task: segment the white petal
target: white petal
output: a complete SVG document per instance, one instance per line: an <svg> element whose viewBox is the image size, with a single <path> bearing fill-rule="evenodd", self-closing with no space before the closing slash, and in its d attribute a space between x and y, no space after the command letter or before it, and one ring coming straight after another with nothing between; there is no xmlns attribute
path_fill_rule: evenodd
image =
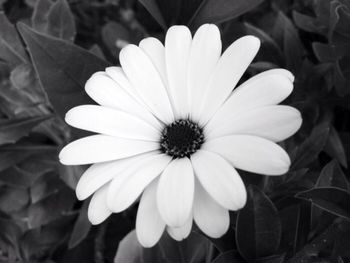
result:
<svg viewBox="0 0 350 263"><path fill-rule="evenodd" d="M161 126L160 122L142 105L132 96L127 92L115 81L111 78L105 73L102 74L94 75L86 82L85 89L87 93L94 101L103 106L119 109L125 112L130 113L150 123L155 127L160 128Z"/></svg>
<svg viewBox="0 0 350 263"><path fill-rule="evenodd" d="M80 178L77 185L76 190L76 195L79 200L84 200L92 194L98 189L105 184L110 181L120 173L127 168L136 164L143 158L147 156L159 154L155 152L147 153L131 157L114 161L99 163L91 165L83 174Z"/></svg>
<svg viewBox="0 0 350 263"><path fill-rule="evenodd" d="M130 139L118 138L105 135L93 135L91 136L85 137L72 142L65 146L60 152L59 157L61 163L67 165L78 165L105 162L124 158L155 150L159 148L158 142L136 140Z"/></svg>
<svg viewBox="0 0 350 263"><path fill-rule="evenodd" d="M172 238L178 241L181 241L187 238L191 232L193 221L193 219L192 214L187 220L183 226L179 227L172 227L168 226L167 229L167 231Z"/></svg>
<svg viewBox="0 0 350 263"><path fill-rule="evenodd" d="M283 75L279 72L290 71L282 70L272 70L259 74L243 83L243 84L235 89L229 98L220 108L207 125L207 129L212 130L234 117L233 116L249 110L264 106L275 105L279 103L289 96L293 89L293 83L286 77L287 73Z"/></svg>
<svg viewBox="0 0 350 263"><path fill-rule="evenodd" d="M209 140L203 144L203 149L215 152L219 154L231 162L234 167L251 172L260 174L271 175L280 175L285 173L288 171L290 164L290 159L287 153L277 144L265 139L259 137L248 135L232 135Z"/></svg>
<svg viewBox="0 0 350 263"><path fill-rule="evenodd" d="M276 106L269 106L258 108L232 116L231 120L228 120L222 125L214 129L208 133L207 138L208 139L234 134L240 134L253 135L267 139L276 142L284 140L294 134L301 126L302 120L300 112L296 109L289 106L278 105Z"/></svg>
<svg viewBox="0 0 350 263"><path fill-rule="evenodd" d="M246 202L246 190L243 182L236 170L224 159L216 153L200 150L191 156L191 160L195 174L202 185L215 201L225 208L231 210L237 210L243 207Z"/></svg>
<svg viewBox="0 0 350 263"><path fill-rule="evenodd" d="M204 94L203 91L208 82L209 78L215 67L220 57L222 45L221 46L220 32L217 26L213 24L204 24L198 29L193 38L190 54L188 65L188 88L190 104L190 114L192 119L198 120L200 115L200 106L202 102Z"/></svg>
<svg viewBox="0 0 350 263"><path fill-rule="evenodd" d="M122 88L131 96L142 105L146 105L144 101L139 94L136 89L130 82L121 67L111 66L113 67L107 67L105 70L107 75L110 77Z"/></svg>
<svg viewBox="0 0 350 263"><path fill-rule="evenodd" d="M89 204L88 211L88 218L90 222L94 225L102 223L103 221L109 217L112 213L108 208L106 204L106 196L107 192L108 184L106 184L95 192Z"/></svg>
<svg viewBox="0 0 350 263"><path fill-rule="evenodd" d="M205 124L213 115L228 97L255 56L260 46L260 42L259 39L253 36L246 36L237 40L228 47L219 60L215 68L212 76L205 90L205 94L201 109L200 123Z"/></svg>
<svg viewBox="0 0 350 263"><path fill-rule="evenodd" d="M157 193L157 201L159 210L162 217L166 224L172 227L179 227L185 224L186 221L190 215L192 209L194 194L194 178L192 166L190 160L187 158L182 158L180 159L174 159L167 167L161 176L159 181Z"/></svg>
<svg viewBox="0 0 350 263"><path fill-rule="evenodd" d="M170 156L163 154L149 156L141 160L137 163L125 170L115 177L110 184L108 193L107 202L108 206L112 211L117 213L122 211L128 208L137 199L148 184L162 173L165 168L171 160Z"/></svg>
<svg viewBox="0 0 350 263"><path fill-rule="evenodd" d="M136 224L136 233L139 241L143 247L151 247L155 245L159 240L163 233L165 228L165 224L160 215L157 206L156 193L157 189L158 179L156 179L146 188L142 195L138 209L137 213Z"/></svg>
<svg viewBox="0 0 350 263"><path fill-rule="evenodd" d="M71 126L81 129L106 135L114 136L122 138L136 139L141 140L158 141L160 135L158 130L143 120L131 114L118 110L96 105L82 105L73 108L66 113L65 120Z"/></svg>
<svg viewBox="0 0 350 263"><path fill-rule="evenodd" d="M171 123L174 118L167 92L165 87L158 72L149 58L140 48L134 45L129 45L122 49L119 56L120 62L124 71L130 82L143 100L157 117L165 123Z"/></svg>
<svg viewBox="0 0 350 263"><path fill-rule="evenodd" d="M194 219L198 227L207 235L213 238L218 238L225 234L229 228L230 223L230 219L228 210L219 205L203 188L201 184L197 180L195 187L195 197L194 202L193 213Z"/></svg>
<svg viewBox="0 0 350 263"><path fill-rule="evenodd" d="M165 86L166 84L167 86L167 77L165 61L165 49L162 43L157 39L153 37L149 37L144 39L139 43L139 47L148 55L149 59L150 59L160 75Z"/></svg>
<svg viewBox="0 0 350 263"><path fill-rule="evenodd" d="M187 68L191 45L192 38L191 33L187 27L183 26L172 26L167 32L165 42L165 57L168 81L168 86L174 109L175 116L179 118L184 118L188 117L189 111L188 89L187 86Z"/></svg>

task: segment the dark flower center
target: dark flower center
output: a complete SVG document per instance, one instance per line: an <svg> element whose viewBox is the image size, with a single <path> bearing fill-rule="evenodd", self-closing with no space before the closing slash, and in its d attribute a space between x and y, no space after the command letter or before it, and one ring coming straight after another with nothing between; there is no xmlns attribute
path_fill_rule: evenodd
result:
<svg viewBox="0 0 350 263"><path fill-rule="evenodd" d="M160 144L161 151L175 158L180 158L187 157L196 152L200 148L204 141L204 137L203 130L199 125L187 119L180 119L166 126L161 133Z"/></svg>

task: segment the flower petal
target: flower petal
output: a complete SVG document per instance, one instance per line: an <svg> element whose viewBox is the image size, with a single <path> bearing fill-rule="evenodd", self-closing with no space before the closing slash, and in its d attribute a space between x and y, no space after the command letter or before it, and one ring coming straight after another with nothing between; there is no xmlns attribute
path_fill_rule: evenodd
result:
<svg viewBox="0 0 350 263"><path fill-rule="evenodd" d="M219 60L209 81L207 86L203 92L205 93L201 107L200 123L205 124L213 115L229 96L233 89L240 79L255 56L260 46L260 42L259 39L253 36L246 36L237 40L228 47Z"/></svg>
<svg viewBox="0 0 350 263"><path fill-rule="evenodd" d="M213 24L204 24L198 29L193 38L188 65L188 88L190 104L190 114L192 119L198 120L200 115L200 107L204 94L203 89L208 82L209 78L215 67L220 57L222 46L220 36L220 32L217 26Z"/></svg>
<svg viewBox="0 0 350 263"><path fill-rule="evenodd" d="M195 197L194 202L193 213L194 219L198 227L207 235L213 238L218 238L225 234L229 228L230 223L230 219L228 210L219 205L205 190L197 180L195 187Z"/></svg>
<svg viewBox="0 0 350 263"><path fill-rule="evenodd" d="M187 86L187 68L191 45L192 38L189 29L185 26L173 26L168 29L166 36L165 43L165 57L168 81L168 86L174 109L175 117L180 118L184 118L188 117L189 111L188 89Z"/></svg>
<svg viewBox="0 0 350 263"><path fill-rule="evenodd" d="M159 131L145 121L137 117L126 112L101 106L93 105L82 105L73 108L66 113L65 120L71 126L81 129L102 134L123 138L154 141L158 141L159 137Z"/></svg>
<svg viewBox="0 0 350 263"><path fill-rule="evenodd" d="M246 202L246 190L243 182L236 170L224 159L216 153L200 150L191 156L191 160L195 174L199 181L202 185L215 201L225 208L231 210L237 210L243 207Z"/></svg>
<svg viewBox="0 0 350 263"><path fill-rule="evenodd" d="M165 61L165 49L162 43L157 39L153 37L148 37L139 42L139 46L148 56L157 70L160 75L165 86L167 86L167 77Z"/></svg>
<svg viewBox="0 0 350 263"><path fill-rule="evenodd" d="M123 111L134 115L146 121L151 124L155 127L160 128L161 126L160 122L149 112L147 108L140 104L138 101L122 88L121 88L119 84L112 79L105 73L101 74L94 74L87 82L85 86L85 90L87 93L94 101L103 106L122 110Z"/></svg>
<svg viewBox="0 0 350 263"><path fill-rule="evenodd" d="M290 159L287 153L277 144L265 139L259 137L248 135L233 135L229 136L221 137L206 141L203 145L203 149L217 153L225 158L232 163L233 167L255 173L269 175L280 175L285 173L288 171L290 164Z"/></svg>
<svg viewBox="0 0 350 263"><path fill-rule="evenodd" d="M88 218L90 222L94 225L100 224L101 223L111 215L112 213L108 208L106 204L106 196L107 192L108 184L106 184L95 192L89 204L88 211Z"/></svg>
<svg viewBox="0 0 350 263"><path fill-rule="evenodd" d="M132 166L122 172L112 180L110 184L107 199L107 203L109 207L112 211L117 213L122 211L126 209L137 199L148 184L162 173L165 168L171 161L171 157L167 155L163 154L148 156Z"/></svg>
<svg viewBox="0 0 350 263"><path fill-rule="evenodd" d="M178 241L181 241L187 238L191 232L193 221L193 219L192 214L187 220L183 226L179 227L172 227L168 226L167 229L167 231L172 238Z"/></svg>
<svg viewBox="0 0 350 263"><path fill-rule="evenodd" d="M232 119L228 120L222 125L212 130L212 132L208 132L207 139L234 134L240 134L253 135L267 139L276 142L284 140L294 134L301 126L302 120L300 112L296 109L289 106L278 105L276 106L269 106L258 108L232 116Z"/></svg>
<svg viewBox="0 0 350 263"><path fill-rule="evenodd" d="M120 173L127 168L136 164L142 159L148 156L155 155L159 153L153 152L143 154L134 156L127 158L114 161L99 163L91 165L83 174L80 178L77 185L76 190L76 195L79 200L83 200L87 198L102 186L110 181Z"/></svg>
<svg viewBox="0 0 350 263"><path fill-rule="evenodd" d="M60 152L59 157L61 163L67 165L79 165L103 162L111 161L128 157L159 149L159 144L155 142L112 137L113 136L101 135L93 135L91 136L85 137L72 142L65 146Z"/></svg>
<svg viewBox="0 0 350 263"><path fill-rule="evenodd" d="M178 227L183 226L191 213L194 195L194 178L192 166L190 160L187 158L182 158L178 159L174 159L167 167L161 176L159 182L157 192L157 200L159 211L166 224L172 227Z"/></svg>
<svg viewBox="0 0 350 263"><path fill-rule="evenodd" d="M142 195L138 209L137 213L136 224L136 233L139 241L143 247L152 247L158 242L161 237L163 233L165 228L165 224L160 215L157 207L156 194L158 182L158 179L155 179L145 190Z"/></svg>
<svg viewBox="0 0 350 263"><path fill-rule="evenodd" d="M174 117L166 89L161 79L160 75L147 55L137 46L130 44L122 49L119 56L120 62L124 71L130 82L143 100L157 117L165 123L170 123L173 121Z"/></svg>
<svg viewBox="0 0 350 263"><path fill-rule="evenodd" d="M293 89L293 82L289 79L292 75L288 77L288 71L281 69L277 70L270 70L259 74L245 82L234 90L232 94L224 104L219 109L207 125L207 130L212 130L221 125L232 118L233 116L249 110L264 106L275 105L279 103L289 96Z"/></svg>

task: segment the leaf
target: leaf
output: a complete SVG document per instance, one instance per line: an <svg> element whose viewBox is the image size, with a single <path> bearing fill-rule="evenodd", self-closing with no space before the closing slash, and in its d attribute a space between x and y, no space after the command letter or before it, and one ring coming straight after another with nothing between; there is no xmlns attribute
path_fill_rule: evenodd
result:
<svg viewBox="0 0 350 263"><path fill-rule="evenodd" d="M240 259L235 250L232 250L228 251L219 255L219 256L212 261L212 263L243 263L244 261Z"/></svg>
<svg viewBox="0 0 350 263"><path fill-rule="evenodd" d="M296 193L296 197L304 199L309 201L316 206L335 215L346 218L346 219L350 219L350 193L342 189L334 187L321 187L319 188L314 188L310 190L304 191L297 194Z"/></svg>
<svg viewBox="0 0 350 263"><path fill-rule="evenodd" d="M66 213L71 210L75 199L75 195L73 191L69 188L65 188L58 192L51 195L46 198L39 201L31 205L28 209L28 226L31 228L36 228L47 224L61 217Z"/></svg>
<svg viewBox="0 0 350 263"><path fill-rule="evenodd" d="M275 255L263 258L260 259L255 262L257 263L282 263L284 262L285 254L281 254L283 255Z"/></svg>
<svg viewBox="0 0 350 263"><path fill-rule="evenodd" d="M69 241L68 245L69 249L71 249L78 245L88 234L90 230L91 226L91 224L89 220L88 221L87 211L89 203L89 200L86 200L83 204L83 205L79 213L78 219L76 221L71 235Z"/></svg>
<svg viewBox="0 0 350 263"><path fill-rule="evenodd" d="M121 49L117 47L117 40L127 42L131 41L130 40L130 34L126 28L122 25L113 21L109 22L103 26L102 31L102 38L105 44L108 48L112 55L118 57L119 52L120 50Z"/></svg>
<svg viewBox="0 0 350 263"><path fill-rule="evenodd" d="M247 202L244 208L238 212L236 232L236 238L238 250L245 259L250 262L262 257L272 255L279 247L281 235L281 224L277 210L275 206L267 196L255 186L248 186L248 197Z"/></svg>
<svg viewBox="0 0 350 263"><path fill-rule="evenodd" d="M29 50L37 73L44 89L47 93L50 101L58 114L63 119L67 111L75 106L85 104L93 103L84 90L85 83L92 74L104 69L110 65L103 60L95 56L89 52L66 41L43 35L31 29L26 25L19 23L18 28Z"/></svg>
<svg viewBox="0 0 350 263"><path fill-rule="evenodd" d="M338 133L334 127L332 126L330 130L329 136L326 144L324 149L326 153L327 153L334 158L335 158L345 167L347 167L347 163L345 151L344 147Z"/></svg>
<svg viewBox="0 0 350 263"><path fill-rule="evenodd" d="M163 16L156 1L157 0L139 0L139 1L146 9L158 23L165 31L167 29L167 25L166 24Z"/></svg>
<svg viewBox="0 0 350 263"><path fill-rule="evenodd" d="M23 46L17 33L14 27L8 20L6 16L3 11L0 11L0 58L8 62L11 67L27 62L28 58Z"/></svg>
<svg viewBox="0 0 350 263"><path fill-rule="evenodd" d="M45 33L47 31L48 17L48 13L51 7L54 3L50 0L37 0L34 7L33 13L31 19L32 24L32 28L39 32Z"/></svg>
<svg viewBox="0 0 350 263"><path fill-rule="evenodd" d="M196 29L202 24L207 23L221 23L237 17L253 9L263 2L263 0L234 0L236 1L228 0L206 0L202 5L195 16L192 21L190 21L191 28Z"/></svg>
<svg viewBox="0 0 350 263"><path fill-rule="evenodd" d="M143 249L139 242L137 241L136 232L137 231L133 230L120 242L114 261L114 263L141 263L143 262L141 258Z"/></svg>
<svg viewBox="0 0 350 263"><path fill-rule="evenodd" d="M349 184L344 173L336 160L332 160L334 161L329 162L322 170L318 179L315 186L317 188L322 187L326 187L330 186L335 187L348 191L350 190Z"/></svg>
<svg viewBox="0 0 350 263"><path fill-rule="evenodd" d="M51 7L48 14L47 33L52 36L70 41L74 40L76 32L74 17L72 13L66 0L57 0Z"/></svg>
<svg viewBox="0 0 350 263"><path fill-rule="evenodd" d="M37 117L21 118L8 120L0 119L0 145L8 143L13 143L17 141L24 136L26 136L33 128L49 118L51 116L39 116Z"/></svg>
<svg viewBox="0 0 350 263"><path fill-rule="evenodd" d="M316 159L317 159L319 154L323 149L327 141L330 129L330 125L328 121L325 121L315 126L311 133L311 135L297 148L295 153L295 157L292 163L290 170L293 171L304 168L310 163Z"/></svg>

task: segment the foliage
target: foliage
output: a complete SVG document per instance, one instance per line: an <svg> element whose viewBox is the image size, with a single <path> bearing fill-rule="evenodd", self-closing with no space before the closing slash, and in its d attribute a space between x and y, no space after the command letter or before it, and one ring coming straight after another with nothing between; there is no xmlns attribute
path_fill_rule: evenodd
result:
<svg viewBox="0 0 350 263"><path fill-rule="evenodd" d="M190 0L186 1L158 0L70 0L1 0L0 23L0 262L134 262L209 262L216 263L239 262L350 262L350 193L348 169L350 142L350 2L346 0L234 0ZM84 83L93 72L104 69L108 64L118 64L118 53L126 43L136 43L144 37L152 35L163 41L166 29L173 24L187 24L193 31L206 21L220 25L224 47L242 35L251 34L260 38L263 47L243 78L249 77L269 68L285 67L296 75L294 92L285 103L298 108L303 114L303 126L297 134L282 144L292 158L291 170L283 177L269 177L251 174L243 176L249 195L247 206L237 213L231 213L231 228L225 236L219 239L209 239L195 227L188 239L180 243L173 241L165 234L153 249L143 249L135 240L134 226L136 206L122 214L116 214L99 226L92 227L87 219L86 210L89 201L78 202L74 194L75 185L85 167L63 167L58 163L57 154L63 145L82 134L67 127L61 119L68 108L88 100L83 90Z"/></svg>

